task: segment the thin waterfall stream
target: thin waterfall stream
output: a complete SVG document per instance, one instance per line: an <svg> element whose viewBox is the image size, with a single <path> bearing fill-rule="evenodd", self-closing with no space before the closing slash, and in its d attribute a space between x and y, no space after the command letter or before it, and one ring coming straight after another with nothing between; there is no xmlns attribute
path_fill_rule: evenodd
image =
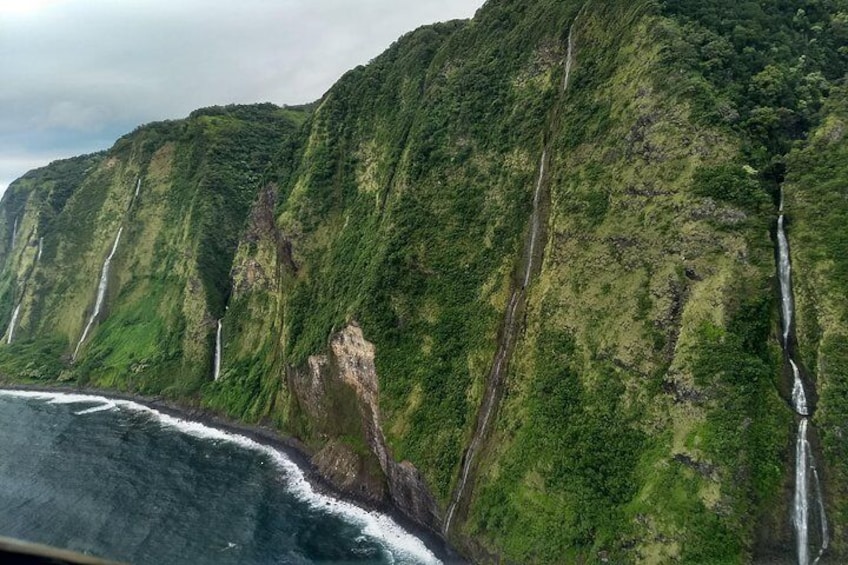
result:
<svg viewBox="0 0 848 565"><path fill-rule="evenodd" d="M14 221L11 242L10 249L13 249L15 245L17 236L18 229L19 219L17 216Z"/></svg>
<svg viewBox="0 0 848 565"><path fill-rule="evenodd" d="M13 340L14 332L20 312L21 307L21 303L18 303L13 312L12 316L7 333L7 344L11 344Z"/></svg>
<svg viewBox="0 0 848 565"><path fill-rule="evenodd" d="M795 484L792 513L792 521L796 536L797 561L799 565L810 565L810 541L809 537L810 517L810 498L811 490L810 478L812 474L815 489L812 494L816 497L819 522L821 530L821 546L813 563L818 563L828 546L828 527L821 487L815 460L808 437L810 410L807 399L803 377L790 346L790 340L794 314L794 301L792 291L791 266L788 241L785 230L784 198L781 191L781 196L777 229L778 253L778 273L780 285L782 324L782 346L794 376L791 397L793 408L800 418L796 437L795 462Z"/></svg>
<svg viewBox="0 0 848 565"><path fill-rule="evenodd" d="M42 256L44 239L45 238L41 237L39 239L38 245L38 249L36 259L36 263L40 262Z"/></svg>
<svg viewBox="0 0 848 565"><path fill-rule="evenodd" d="M501 387L511 353L514 339L518 326L517 312L526 299L526 291L533 273L542 223L541 212L541 197L548 159L547 141L542 151L535 187L529 237L525 244L525 257L520 278L521 286L515 285L511 292L504 318L496 355L487 382L474 434L463 457L462 470L449 505L443 527L444 534L448 535L458 507L465 497L476 456L489 430L493 417L497 410ZM575 19L569 30L567 52L564 64L565 74L560 93L564 94L568 88L573 60Z"/></svg>
<svg viewBox="0 0 848 565"><path fill-rule="evenodd" d="M109 254L106 258L102 267L94 308L74 351L72 358L75 361L79 352L80 348L87 337L90 330L101 311L107 290L109 273L112 260L117 250L120 239L122 234L123 226L120 226Z"/></svg>
<svg viewBox="0 0 848 565"><path fill-rule="evenodd" d="M534 194L532 219L531 220L531 227L530 242L526 269L523 281L523 288L527 288L533 269L533 263L536 251L536 246L539 234L540 227L539 208L541 191L545 175L545 171L547 155L547 148L543 148L539 169L537 182Z"/></svg>
<svg viewBox="0 0 848 565"><path fill-rule="evenodd" d="M216 381L220 378L222 363L222 320L219 319L217 322L216 341L214 361L214 381Z"/></svg>

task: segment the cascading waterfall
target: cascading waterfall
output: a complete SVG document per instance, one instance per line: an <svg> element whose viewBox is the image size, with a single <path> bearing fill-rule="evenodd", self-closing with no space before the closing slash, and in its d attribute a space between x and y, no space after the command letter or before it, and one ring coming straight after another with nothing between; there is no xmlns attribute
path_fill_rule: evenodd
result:
<svg viewBox="0 0 848 565"><path fill-rule="evenodd" d="M796 535L797 557L799 565L809 565L810 473L813 477L821 530L822 544L814 563L818 562L828 546L828 527L821 487L815 460L808 438L808 432L810 411L800 369L790 350L790 338L794 312L794 303L792 291L791 268L788 241L785 230L784 200L782 191L777 228L778 252L778 272L781 296L782 326L782 345L793 374L792 403L793 408L800 418L796 440L795 486L792 515L792 520Z"/></svg>
<svg viewBox="0 0 848 565"><path fill-rule="evenodd" d="M800 415L805 416L809 415L806 398L806 395L803 386L803 382L800 375L800 371L794 360L790 358L789 360L793 373L793 381L792 400L795 411Z"/></svg>
<svg viewBox="0 0 848 565"><path fill-rule="evenodd" d="M15 308L10 322L9 327L7 334L7 344L11 344L13 339L14 332L19 315L20 314L21 304L19 303Z"/></svg>
<svg viewBox="0 0 848 565"><path fill-rule="evenodd" d="M94 308L75 349L72 358L75 361L80 348L87 336L96 319L100 314L107 290L108 282L108 278L111 262L115 254L122 234L123 226L121 226L118 231L110 252L104 262L102 269Z"/></svg>
<svg viewBox="0 0 848 565"><path fill-rule="evenodd" d="M141 181L140 177L138 177L135 191L134 195L134 199L138 197L140 192L141 182Z"/></svg>
<svg viewBox="0 0 848 565"><path fill-rule="evenodd" d="M214 381L217 381L220 377L222 362L222 320L219 319L217 323L216 342L214 362Z"/></svg>
<svg viewBox="0 0 848 565"><path fill-rule="evenodd" d="M38 244L38 249L36 258L36 262L40 262L42 256L43 250L43 242L44 238L40 236Z"/></svg>
<svg viewBox="0 0 848 565"><path fill-rule="evenodd" d="M517 324L516 316L519 306L523 303L533 270L537 243L541 227L540 208L541 193L546 173L548 147L545 145L542 152L534 194L529 241L526 245L526 259L523 266L522 285L512 290L504 318L502 334L498 344L498 350L487 383L475 432L464 456L461 474L446 514L443 532L448 535L458 506L464 498L476 454L486 436L498 403L498 396L505 369L508 364ZM574 44L573 33L577 19L576 17L569 31L567 53L564 65L565 71L561 92L565 93L568 88L573 59Z"/></svg>

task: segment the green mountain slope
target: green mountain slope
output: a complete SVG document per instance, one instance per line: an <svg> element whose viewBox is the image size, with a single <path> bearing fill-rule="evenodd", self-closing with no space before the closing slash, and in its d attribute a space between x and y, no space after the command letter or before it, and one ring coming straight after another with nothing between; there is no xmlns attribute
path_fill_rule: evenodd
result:
<svg viewBox="0 0 848 565"><path fill-rule="evenodd" d="M0 348L0 370L14 380L65 381L170 397L248 422L266 422L304 442L318 471L343 491L370 503L392 504L478 561L658 563L793 562L795 539L789 517L793 484L795 419L790 403L791 377L783 366L773 236L779 193L785 188L798 311L797 348L819 392L815 416L831 530L829 561L844 560L848 489L842 433L848 408L843 383L845 325L842 238L846 93L848 6L845 2L575 2L490 0L472 21L433 25L408 33L369 65L351 70L315 106L282 109L269 105L205 109L184 120L140 127L105 153L58 162L14 182L0 204L0 322L9 326L20 304L12 342ZM121 226L102 311L72 358L96 302L98 279ZM222 327L222 371L215 381L213 368L219 319Z"/></svg>

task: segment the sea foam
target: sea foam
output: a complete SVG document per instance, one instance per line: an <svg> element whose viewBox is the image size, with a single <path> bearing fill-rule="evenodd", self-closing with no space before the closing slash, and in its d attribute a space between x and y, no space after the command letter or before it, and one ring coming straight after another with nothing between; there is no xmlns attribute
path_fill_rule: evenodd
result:
<svg viewBox="0 0 848 565"><path fill-rule="evenodd" d="M415 562L419 563L436 564L441 562L426 546L422 541L405 530L389 516L373 511L369 511L346 501L335 499L316 491L308 481L303 471L282 452L244 436L162 413L154 409L129 400L111 399L103 396L54 392L18 390L0 390L0 396L45 400L51 404L96 404L96 406L74 413L80 415L121 408L132 412L147 414L164 426L198 438L234 444L247 449L265 454L282 470L286 478L285 485L291 493L312 508L342 516L347 520L362 527L365 534L381 542L395 563Z"/></svg>

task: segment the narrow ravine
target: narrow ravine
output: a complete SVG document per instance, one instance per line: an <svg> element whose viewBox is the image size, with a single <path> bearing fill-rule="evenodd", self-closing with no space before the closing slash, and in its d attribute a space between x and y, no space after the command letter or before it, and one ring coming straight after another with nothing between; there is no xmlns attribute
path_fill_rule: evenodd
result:
<svg viewBox="0 0 848 565"><path fill-rule="evenodd" d="M94 323L101 311L107 290L109 273L112 260L117 250L123 230L123 225L119 228L109 255L106 258L102 267L94 308L73 353L72 360L75 361L79 352L80 348L87 337Z"/></svg>
<svg viewBox="0 0 848 565"><path fill-rule="evenodd" d="M517 314L526 301L526 292L535 269L535 258L540 255L539 242L543 223L541 197L546 178L549 155L548 141L550 136L546 134L536 179L530 225L530 231L525 243L520 279L521 285L514 284L506 310L495 356L487 382L474 433L462 459L462 469L444 520L443 532L446 537L449 535L458 510L465 502L469 494L469 488L477 455L489 432L500 402L503 380L508 368L515 337L519 328L519 322ZM569 30L567 52L564 63L564 77L561 89L561 95L567 91L573 62L575 18Z"/></svg>
<svg viewBox="0 0 848 565"><path fill-rule="evenodd" d="M218 381L220 377L222 364L222 321L220 318L217 322L216 341L214 359L214 370L213 375L214 381Z"/></svg>
<svg viewBox="0 0 848 565"><path fill-rule="evenodd" d="M810 494L815 498L821 537L821 546L813 563L818 563L828 546L828 527L821 486L815 460L808 436L810 411L803 376L794 356L790 342L794 313L794 302L792 288L791 265L788 240L785 230L784 200L782 191L777 228L778 254L778 274L780 286L782 323L782 346L793 376L793 384L791 396L792 406L799 418L795 454L795 482L792 513L792 521L795 532L797 561L799 565L810 565ZM810 481L811 475L813 479L812 486Z"/></svg>
<svg viewBox="0 0 848 565"><path fill-rule="evenodd" d="M21 307L21 303L18 303L13 312L7 333L7 344L12 344L15 329L19 316Z"/></svg>

